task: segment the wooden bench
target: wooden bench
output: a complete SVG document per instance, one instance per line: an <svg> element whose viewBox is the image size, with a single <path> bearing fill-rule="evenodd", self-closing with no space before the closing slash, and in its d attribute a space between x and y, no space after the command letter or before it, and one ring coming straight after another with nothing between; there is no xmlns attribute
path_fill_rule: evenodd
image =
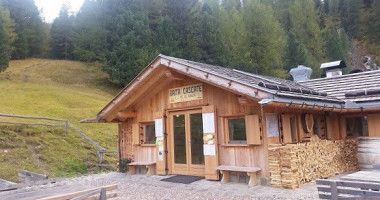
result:
<svg viewBox="0 0 380 200"><path fill-rule="evenodd" d="M336 180L317 179L316 181L317 185L318 193L320 199L330 199L334 200L343 199L380 199L380 183L359 182Z"/></svg>
<svg viewBox="0 0 380 200"><path fill-rule="evenodd" d="M128 164L128 170L130 175L131 173L131 175L136 173L136 166L146 166L146 167L148 170L146 174L150 176L150 175L154 175L155 173L155 168L156 162L133 162Z"/></svg>
<svg viewBox="0 0 380 200"><path fill-rule="evenodd" d="M249 177L250 177L248 185L250 186L254 186L258 184L257 183L256 173L261 170L260 168L250 167L232 166L221 165L216 167L216 170L220 170L220 171L223 176L221 182L224 183L230 182L230 173L231 171L242 172L246 172Z"/></svg>

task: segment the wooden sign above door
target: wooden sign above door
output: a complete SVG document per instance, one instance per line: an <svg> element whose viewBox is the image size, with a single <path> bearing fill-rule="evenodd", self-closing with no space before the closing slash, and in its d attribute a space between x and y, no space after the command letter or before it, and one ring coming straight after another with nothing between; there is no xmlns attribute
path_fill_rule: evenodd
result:
<svg viewBox="0 0 380 200"><path fill-rule="evenodd" d="M169 90L169 102L171 103L186 102L186 101L201 100L203 97L202 88L202 84L194 84L196 85L182 86L184 87L173 88Z"/></svg>

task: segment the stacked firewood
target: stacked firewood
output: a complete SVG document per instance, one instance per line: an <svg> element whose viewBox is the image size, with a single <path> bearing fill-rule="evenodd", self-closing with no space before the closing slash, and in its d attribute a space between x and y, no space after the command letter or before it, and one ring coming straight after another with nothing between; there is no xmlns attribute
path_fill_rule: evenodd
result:
<svg viewBox="0 0 380 200"><path fill-rule="evenodd" d="M355 171L358 167L356 156L357 144L357 140L353 139L333 141L329 140L320 140L316 138L311 138L310 142L304 143L280 145L277 144L269 146L269 167L271 178L271 185L275 187L295 188L315 180L318 178L327 178L343 172Z"/></svg>

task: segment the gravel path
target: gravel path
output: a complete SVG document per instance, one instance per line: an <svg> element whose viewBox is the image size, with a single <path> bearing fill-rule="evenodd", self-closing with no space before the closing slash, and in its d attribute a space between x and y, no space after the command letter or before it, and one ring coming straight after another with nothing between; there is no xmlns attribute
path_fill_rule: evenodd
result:
<svg viewBox="0 0 380 200"><path fill-rule="evenodd" d="M128 175L120 173L103 173L67 179L60 183L60 185L76 185L80 186L84 185L89 186L101 186L113 184L118 184L119 186L117 191L118 195L117 199L140 199L163 199L168 200L175 199L179 199L183 200L188 199L213 199L217 200L230 199L298 199L318 199L317 191L315 184L309 184L297 189L290 190L286 189L275 188L267 186L261 186L249 187L245 184L241 183L232 183L222 184L218 181L214 181L202 180L194 182L190 184L184 184L165 182L159 180L169 176L152 176L148 177L144 175Z"/></svg>

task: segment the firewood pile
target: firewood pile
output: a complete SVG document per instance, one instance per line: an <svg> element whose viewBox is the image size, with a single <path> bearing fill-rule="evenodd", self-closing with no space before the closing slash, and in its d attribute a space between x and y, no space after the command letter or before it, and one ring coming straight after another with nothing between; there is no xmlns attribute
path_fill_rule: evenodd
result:
<svg viewBox="0 0 380 200"><path fill-rule="evenodd" d="M343 172L349 172L358 170L358 165L356 156L357 148L357 139L350 139L333 141L329 140L320 140L317 136L311 138L310 142L304 143L281 145L283 144L269 144L269 166L271 181L271 185L275 187L292 188L292 189L315 180L318 178L327 178Z"/></svg>

